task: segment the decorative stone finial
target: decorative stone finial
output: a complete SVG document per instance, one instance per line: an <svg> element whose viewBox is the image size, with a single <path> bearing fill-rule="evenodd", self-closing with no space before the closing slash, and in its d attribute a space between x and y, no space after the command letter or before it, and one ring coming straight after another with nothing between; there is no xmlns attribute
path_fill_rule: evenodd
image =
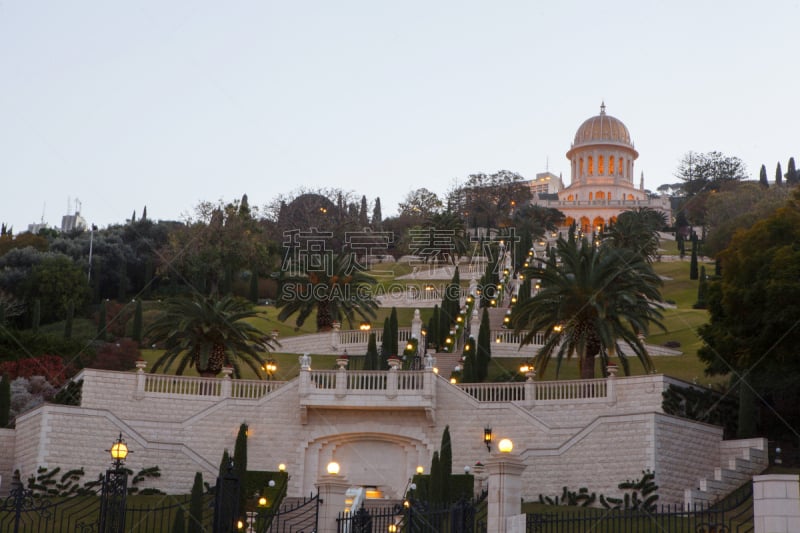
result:
<svg viewBox="0 0 800 533"><path fill-rule="evenodd" d="M606 114L605 111L606 107L604 101L601 101L600 112L601 115L605 115Z"/></svg>

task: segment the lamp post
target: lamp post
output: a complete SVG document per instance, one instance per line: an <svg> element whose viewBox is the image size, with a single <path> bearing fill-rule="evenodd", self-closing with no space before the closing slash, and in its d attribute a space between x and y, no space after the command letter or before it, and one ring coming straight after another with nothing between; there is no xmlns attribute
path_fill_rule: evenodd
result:
<svg viewBox="0 0 800 533"><path fill-rule="evenodd" d="M124 531L125 523L125 504L127 492L127 471L124 467L125 460L130 452L121 434L108 451L113 459L112 468L107 470L103 479L99 531L103 533L115 533Z"/></svg>
<svg viewBox="0 0 800 533"><path fill-rule="evenodd" d="M277 369L277 365L275 360L273 358L269 358L264 365L263 369L266 372L267 380L272 380L273 376Z"/></svg>

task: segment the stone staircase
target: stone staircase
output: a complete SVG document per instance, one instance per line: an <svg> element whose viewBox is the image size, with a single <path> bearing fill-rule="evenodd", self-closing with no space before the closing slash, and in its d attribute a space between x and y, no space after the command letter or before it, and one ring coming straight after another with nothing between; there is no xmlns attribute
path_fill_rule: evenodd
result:
<svg viewBox="0 0 800 533"><path fill-rule="evenodd" d="M764 439L749 439L745 441L724 441L720 443L720 449L721 467L715 468L713 478L704 478L699 480L698 488L684 489L684 504L687 509L696 504L710 504L720 500L751 479L753 475L760 474L768 465L768 451L764 448ZM742 446L743 442L752 445L750 446Z"/></svg>
<svg viewBox="0 0 800 533"><path fill-rule="evenodd" d="M435 365L438 370L438 374L444 378L449 379L456 365L461 364L461 353L436 353L432 355L436 358L436 363Z"/></svg>

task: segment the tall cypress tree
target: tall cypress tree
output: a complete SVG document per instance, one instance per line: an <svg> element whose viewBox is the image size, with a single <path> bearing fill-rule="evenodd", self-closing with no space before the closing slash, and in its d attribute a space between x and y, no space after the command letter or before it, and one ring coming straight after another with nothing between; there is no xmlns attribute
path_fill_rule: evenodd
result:
<svg viewBox="0 0 800 533"><path fill-rule="evenodd" d="M793 157L789 158L787 171L786 178L787 183L791 186L796 185L800 180L800 176L798 176L798 172L795 166L795 161Z"/></svg>
<svg viewBox="0 0 800 533"><path fill-rule="evenodd" d="M380 369L383 370L388 369L388 357L394 354L391 351L391 330L389 317L385 317L384 321L381 348Z"/></svg>
<svg viewBox="0 0 800 533"><path fill-rule="evenodd" d="M379 370L379 356L377 347L376 336L375 332L370 332L368 340L368 344L364 362L364 370Z"/></svg>
<svg viewBox="0 0 800 533"><path fill-rule="evenodd" d="M698 263L697 250L698 244L697 238L694 233L692 236L692 248L690 264L690 280L698 280Z"/></svg>
<svg viewBox="0 0 800 533"><path fill-rule="evenodd" d="M362 229L368 226L369 220L368 222L367 207L367 200L365 195L362 195L360 208L359 213L359 223Z"/></svg>
<svg viewBox="0 0 800 533"><path fill-rule="evenodd" d="M229 452L227 448L225 448L219 465L218 473L218 477L222 478L227 474L230 464L230 457Z"/></svg>
<svg viewBox="0 0 800 533"><path fill-rule="evenodd" d="M430 503L442 503L444 500L444 491L440 456L438 451L434 451L431 464L429 479L428 495Z"/></svg>
<svg viewBox="0 0 800 533"><path fill-rule="evenodd" d="M519 290L517 296L517 303L521 304L530 299L532 286L530 277L526 277L520 285Z"/></svg>
<svg viewBox="0 0 800 533"><path fill-rule="evenodd" d="M6 373L2 375L0 383L0 428L4 428L8 426L10 418L11 395L10 386L10 376Z"/></svg>
<svg viewBox="0 0 800 533"><path fill-rule="evenodd" d="M391 354L397 355L401 352L398 351L399 341L399 334L398 330L399 326L398 321L397 311L395 307L392 307L390 315L389 323L391 336L390 341L390 346Z"/></svg>
<svg viewBox="0 0 800 533"><path fill-rule="evenodd" d="M488 368L491 357L490 323L488 309L484 308L481 320L478 337L476 360L476 381L484 381L488 375Z"/></svg>
<svg viewBox="0 0 800 533"><path fill-rule="evenodd" d="M372 221L372 226L376 228L380 227L382 223L381 202L379 197L376 197L374 206L373 210Z"/></svg>
<svg viewBox="0 0 800 533"><path fill-rule="evenodd" d="M196 472L192 488L191 490L189 515L187 533L204 533L206 529L203 522L204 507L202 498L204 490L202 473Z"/></svg>
<svg viewBox="0 0 800 533"><path fill-rule="evenodd" d="M185 528L185 513L183 508L179 506L176 512L171 531L171 533L185 533L186 529Z"/></svg>
<svg viewBox="0 0 800 533"><path fill-rule="evenodd" d="M764 188L768 188L769 186L767 175L767 171L765 165L762 164L761 169L760 167L759 181L760 185Z"/></svg>
<svg viewBox="0 0 800 533"><path fill-rule="evenodd" d="M781 166L780 162L778 162L776 167L775 176L775 184L778 185L782 185L783 177Z"/></svg>
<svg viewBox="0 0 800 533"><path fill-rule="evenodd" d="M449 429L449 425L447 425L443 431L440 449L440 459L443 472L445 476L450 476L452 473L452 454L451 439Z"/></svg>
<svg viewBox="0 0 800 533"><path fill-rule="evenodd" d="M462 373L462 382L467 383L473 383L478 381L476 377L477 373L477 356L476 358L477 351L474 337L469 337L465 343L464 349L462 353L464 357L464 361Z"/></svg>
<svg viewBox="0 0 800 533"><path fill-rule="evenodd" d="M706 277L706 273L705 266L701 266L700 269L699 281L698 285L697 300L693 307L693 308L698 309L706 309L706 299L708 287L708 283Z"/></svg>
<svg viewBox="0 0 800 533"><path fill-rule="evenodd" d="M430 347L434 347L438 351L440 344L439 322L440 318L439 307L437 303L434 307L433 312L428 322L427 335L428 342Z"/></svg>
<svg viewBox="0 0 800 533"><path fill-rule="evenodd" d="M247 467L247 437L248 425L245 423L241 423L234 446L234 472L239 479L239 487L247 487L246 479ZM240 490L239 516L244 516L247 495L245 490Z"/></svg>

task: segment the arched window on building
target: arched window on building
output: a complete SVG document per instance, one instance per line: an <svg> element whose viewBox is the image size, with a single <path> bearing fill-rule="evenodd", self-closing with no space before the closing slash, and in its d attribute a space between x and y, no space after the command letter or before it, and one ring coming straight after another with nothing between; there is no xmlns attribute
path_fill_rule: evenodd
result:
<svg viewBox="0 0 800 533"><path fill-rule="evenodd" d="M588 233L592 231L589 218L585 216L583 216L580 220L580 228L584 233Z"/></svg>
<svg viewBox="0 0 800 533"><path fill-rule="evenodd" d="M582 177L584 174L584 162L583 158L579 158L579 172L578 177Z"/></svg>
<svg viewBox="0 0 800 533"><path fill-rule="evenodd" d="M589 198L588 198L590 202L593 201L593 193L591 192L589 192Z"/></svg>
<svg viewBox="0 0 800 533"><path fill-rule="evenodd" d="M634 200L634 196L632 194L628 194L628 195L627 199L630 200Z"/></svg>
<svg viewBox="0 0 800 533"><path fill-rule="evenodd" d="M617 174L621 176L623 175L623 159L621 156L619 159L618 157L617 170Z"/></svg>
<svg viewBox="0 0 800 533"><path fill-rule="evenodd" d="M603 175L604 173L605 168L604 163L604 156L600 155L598 158L598 175Z"/></svg>
<svg viewBox="0 0 800 533"><path fill-rule="evenodd" d="M609 166L608 164L609 171L609 175L613 175L614 173L615 164L615 160L614 156L609 156Z"/></svg>
<svg viewBox="0 0 800 533"><path fill-rule="evenodd" d="M594 219L593 224L593 231L597 231L598 233L602 231L605 223L603 218L598 216Z"/></svg>
<svg viewBox="0 0 800 533"><path fill-rule="evenodd" d="M588 159L588 175L591 176L593 175L593 156L589 156Z"/></svg>
<svg viewBox="0 0 800 533"><path fill-rule="evenodd" d="M597 191L595 195L595 199L598 200L604 200L605 198L605 193L602 191Z"/></svg>
<svg viewBox="0 0 800 533"><path fill-rule="evenodd" d="M568 195L567 200L567 201L571 202L575 200L574 196L572 194Z"/></svg>
<svg viewBox="0 0 800 533"><path fill-rule="evenodd" d="M565 225L568 227L573 226L571 225L575 223L575 219L573 217L569 216L567 216L565 220Z"/></svg>

